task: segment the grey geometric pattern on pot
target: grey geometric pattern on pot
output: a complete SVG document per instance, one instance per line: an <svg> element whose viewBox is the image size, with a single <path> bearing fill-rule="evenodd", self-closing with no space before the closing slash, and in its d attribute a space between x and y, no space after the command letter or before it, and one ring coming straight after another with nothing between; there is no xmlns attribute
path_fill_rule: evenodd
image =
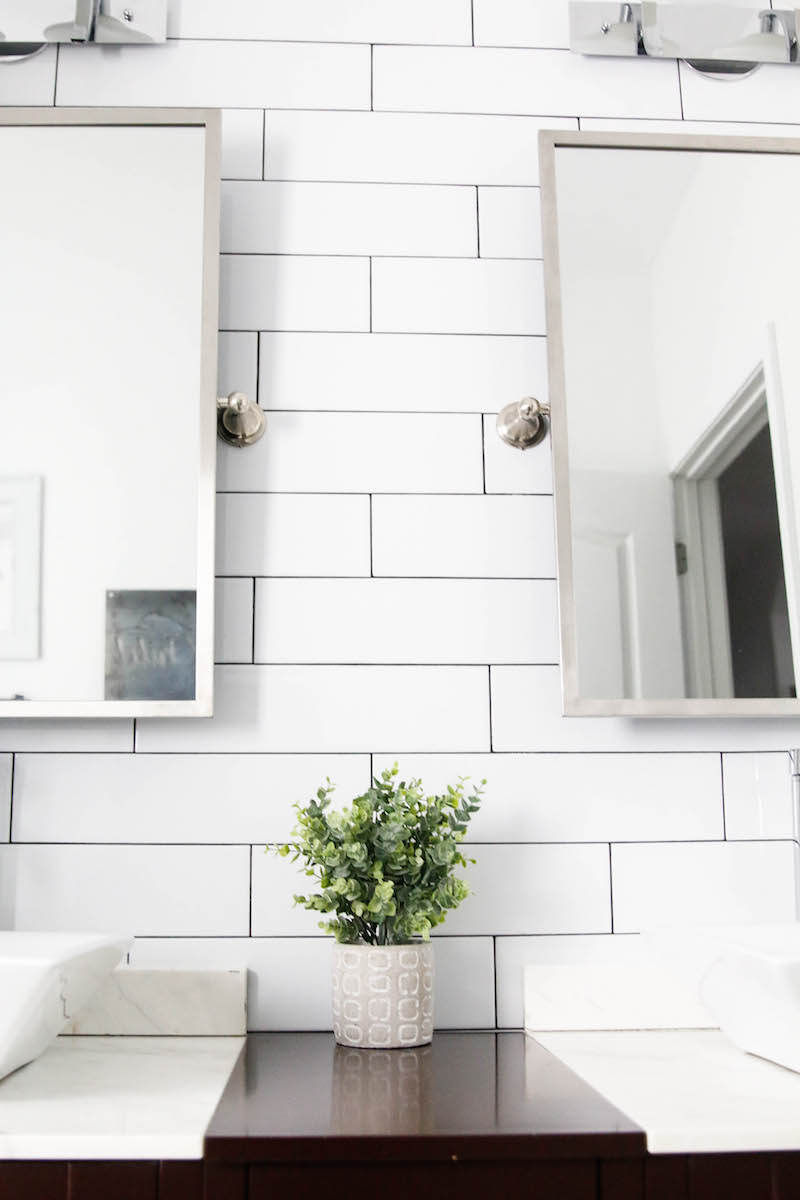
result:
<svg viewBox="0 0 800 1200"><path fill-rule="evenodd" d="M333 984L333 1023L336 1040L344 1046L387 1049L424 1045L432 1040L434 964L433 947L429 942L409 945L378 946L338 944L334 945Z"/></svg>

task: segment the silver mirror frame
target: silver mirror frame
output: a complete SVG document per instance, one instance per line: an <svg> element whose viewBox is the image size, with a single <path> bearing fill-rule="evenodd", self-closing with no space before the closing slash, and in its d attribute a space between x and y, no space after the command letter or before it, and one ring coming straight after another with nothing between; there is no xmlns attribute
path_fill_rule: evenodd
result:
<svg viewBox="0 0 800 1200"><path fill-rule="evenodd" d="M0 126L166 126L202 129L205 133L205 147L200 390L198 398L199 443L197 537L197 587L195 696L194 700L136 701L123 700L55 701L0 700L0 718L73 718L204 717L213 715L215 515L217 394L217 348L219 292L219 244L221 148L221 111L213 109L125 108L0 108Z"/></svg>
<svg viewBox="0 0 800 1200"><path fill-rule="evenodd" d="M800 717L800 698L680 699L598 699L581 697L578 683L575 594L574 589L565 372L556 190L556 152L558 148L724 151L745 153L800 154L800 139L658 134L630 134L541 131L539 137L547 346L550 400L550 425L553 462L563 709L564 716L669 717L681 718L694 717Z"/></svg>

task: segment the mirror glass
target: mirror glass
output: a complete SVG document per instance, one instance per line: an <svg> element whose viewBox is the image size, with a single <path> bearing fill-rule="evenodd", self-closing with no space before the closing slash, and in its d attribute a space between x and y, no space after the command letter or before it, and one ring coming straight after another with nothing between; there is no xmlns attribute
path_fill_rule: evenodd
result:
<svg viewBox="0 0 800 1200"><path fill-rule="evenodd" d="M736 139L648 138L645 145L557 145L554 154L554 190L560 306L554 377L563 370L563 397L553 399L566 711L684 714L692 701L695 711L720 712L719 701L733 702L728 711L791 711L800 665L796 490L800 463L800 354L798 350L800 163L797 143L741 144Z"/></svg>
<svg viewBox="0 0 800 1200"><path fill-rule="evenodd" d="M208 131L204 125L137 124L134 109L124 123L104 124L96 112L80 124L0 124L0 401L4 433L0 446L0 714L96 714L210 711L213 457L214 396L206 381L210 358L204 342L206 247L206 156Z"/></svg>

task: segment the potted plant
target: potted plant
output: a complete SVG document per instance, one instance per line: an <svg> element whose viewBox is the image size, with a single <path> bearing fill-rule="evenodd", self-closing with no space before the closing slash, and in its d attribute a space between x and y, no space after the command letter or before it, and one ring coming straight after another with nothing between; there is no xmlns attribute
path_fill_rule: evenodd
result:
<svg viewBox="0 0 800 1200"><path fill-rule="evenodd" d="M468 864L459 848L469 821L479 807L485 781L465 792L466 778L439 796L425 796L420 780L399 781L397 763L373 780L373 787L339 812L330 809L333 786L329 781L307 805L294 805L298 818L293 841L277 848L280 855L305 860L305 874L315 881L317 891L295 896L295 903L328 916L319 926L335 936L333 979L334 1030L337 1041L348 1046L392 1048L426 1044L432 1039L434 956L429 934L471 891L455 870Z"/></svg>

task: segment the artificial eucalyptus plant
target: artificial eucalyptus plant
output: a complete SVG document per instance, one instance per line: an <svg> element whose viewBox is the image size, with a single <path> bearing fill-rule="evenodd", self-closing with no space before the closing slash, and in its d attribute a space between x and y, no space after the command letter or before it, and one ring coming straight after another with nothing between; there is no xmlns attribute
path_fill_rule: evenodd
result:
<svg viewBox="0 0 800 1200"><path fill-rule="evenodd" d="M339 812L330 809L333 786L329 779L307 805L294 804L298 817L292 841L277 848L279 855L305 860L305 874L315 881L318 890L308 895L295 895L296 904L331 917L319 924L339 942L380 945L405 944L416 938L428 939L431 928L443 922L448 911L456 908L471 891L454 869L468 865L459 848L471 817L479 808L485 781L465 792L468 779L461 779L441 796L425 796L420 780L399 781L396 763L373 780L373 787Z"/></svg>

